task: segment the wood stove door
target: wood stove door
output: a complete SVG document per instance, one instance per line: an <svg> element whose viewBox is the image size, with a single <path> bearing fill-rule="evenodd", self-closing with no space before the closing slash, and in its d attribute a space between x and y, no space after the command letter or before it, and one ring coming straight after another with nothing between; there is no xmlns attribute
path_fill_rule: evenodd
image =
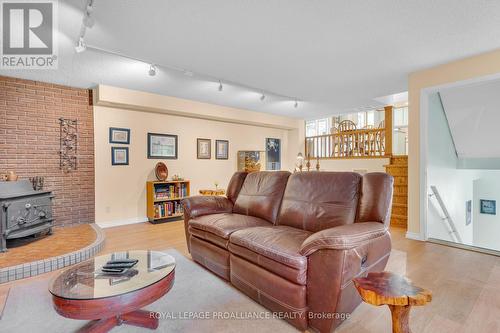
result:
<svg viewBox="0 0 500 333"><path fill-rule="evenodd" d="M13 238L22 237L42 231L37 227L39 226L48 225L52 226L53 217L52 216L52 201L53 195L47 194L44 195L20 198L12 200L6 203L5 219L6 221L6 238Z"/></svg>

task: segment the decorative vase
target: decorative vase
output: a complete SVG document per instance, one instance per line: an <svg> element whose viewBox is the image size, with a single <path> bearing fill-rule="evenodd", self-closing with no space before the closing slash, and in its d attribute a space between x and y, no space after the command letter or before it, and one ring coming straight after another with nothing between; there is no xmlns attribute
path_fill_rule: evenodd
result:
<svg viewBox="0 0 500 333"><path fill-rule="evenodd" d="M13 171L9 171L7 175L7 179L5 180L10 181L17 181L18 179L18 175Z"/></svg>

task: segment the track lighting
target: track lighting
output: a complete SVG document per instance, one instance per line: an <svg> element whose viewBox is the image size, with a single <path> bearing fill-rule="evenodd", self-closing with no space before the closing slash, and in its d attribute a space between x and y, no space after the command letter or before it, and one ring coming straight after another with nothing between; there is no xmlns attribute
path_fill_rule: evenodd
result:
<svg viewBox="0 0 500 333"><path fill-rule="evenodd" d="M260 98L261 102L262 100L263 102L266 97L264 93L263 92Z"/></svg>
<svg viewBox="0 0 500 333"><path fill-rule="evenodd" d="M152 65L151 63L150 68L148 72L150 76L155 76L157 72L157 68L153 63Z"/></svg>
<svg viewBox="0 0 500 333"><path fill-rule="evenodd" d="M219 79L219 84L218 91L222 92L223 90L223 86L221 81Z"/></svg>
<svg viewBox="0 0 500 333"><path fill-rule="evenodd" d="M294 108L298 108L298 101L296 100L295 99Z"/></svg>
<svg viewBox="0 0 500 333"><path fill-rule="evenodd" d="M85 51L87 47L84 41L83 37L80 37L78 42L76 46L75 45L75 50L77 53L81 53Z"/></svg>

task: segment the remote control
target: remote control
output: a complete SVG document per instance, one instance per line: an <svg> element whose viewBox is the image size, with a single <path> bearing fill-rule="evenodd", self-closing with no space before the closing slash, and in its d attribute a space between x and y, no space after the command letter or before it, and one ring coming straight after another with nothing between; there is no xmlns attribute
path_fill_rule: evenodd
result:
<svg viewBox="0 0 500 333"><path fill-rule="evenodd" d="M105 265L104 264L103 268L129 268L133 267L136 263L109 263Z"/></svg>
<svg viewBox="0 0 500 333"><path fill-rule="evenodd" d="M115 268L104 268L104 266L101 270L103 271L101 272L112 273L120 273L124 271L126 269L122 268L121 269Z"/></svg>
<svg viewBox="0 0 500 333"><path fill-rule="evenodd" d="M111 260L106 263L109 264L123 264L134 263L134 264L138 262L138 259L117 259L115 260Z"/></svg>

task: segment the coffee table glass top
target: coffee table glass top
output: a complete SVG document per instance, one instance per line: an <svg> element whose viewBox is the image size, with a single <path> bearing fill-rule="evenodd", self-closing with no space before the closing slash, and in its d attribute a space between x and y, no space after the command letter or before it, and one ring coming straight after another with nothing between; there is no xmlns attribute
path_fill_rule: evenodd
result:
<svg viewBox="0 0 500 333"><path fill-rule="evenodd" d="M55 296L68 299L95 299L115 296L124 294L138 290L149 286L159 281L172 273L175 268L175 259L168 254L156 251L125 251L99 256L85 261L75 265L63 271L62 273L52 280L49 286L49 291ZM125 259L139 259L138 263L128 271L126 275L112 276L99 274L101 268L107 261L115 259Z"/></svg>

